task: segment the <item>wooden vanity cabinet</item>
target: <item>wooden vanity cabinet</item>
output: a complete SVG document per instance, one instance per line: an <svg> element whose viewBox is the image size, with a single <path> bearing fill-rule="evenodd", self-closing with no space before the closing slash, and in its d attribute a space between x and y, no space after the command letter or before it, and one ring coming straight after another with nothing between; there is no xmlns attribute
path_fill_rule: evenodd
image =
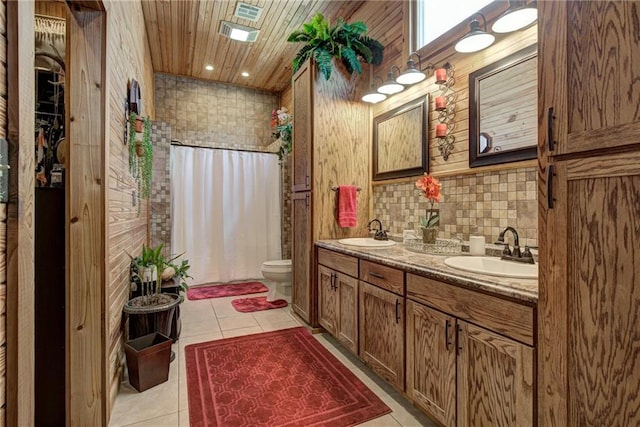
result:
<svg viewBox="0 0 640 427"><path fill-rule="evenodd" d="M445 426L533 426L533 394L534 390L533 307L502 299L419 276L407 274L407 343L407 395L416 405Z"/></svg>
<svg viewBox="0 0 640 427"><path fill-rule="evenodd" d="M318 262L317 277L318 289L318 322L324 328L354 354L358 355L358 258L340 254L322 249L318 249Z"/></svg>
<svg viewBox="0 0 640 427"><path fill-rule="evenodd" d="M404 391L405 371L404 348L405 320L404 311L405 307L404 290L404 272L399 270L366 261L360 261L359 302L359 353L361 358L369 367L393 386L400 391Z"/></svg>

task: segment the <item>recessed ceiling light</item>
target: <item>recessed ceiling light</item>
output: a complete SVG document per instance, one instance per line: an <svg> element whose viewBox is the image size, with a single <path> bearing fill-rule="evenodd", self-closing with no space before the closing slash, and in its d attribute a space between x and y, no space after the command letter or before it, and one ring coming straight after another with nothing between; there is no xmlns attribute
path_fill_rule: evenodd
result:
<svg viewBox="0 0 640 427"><path fill-rule="evenodd" d="M245 71L240 74L244 77L249 77L249 73Z"/></svg>
<svg viewBox="0 0 640 427"><path fill-rule="evenodd" d="M215 68L211 65L209 64L205 66L205 69L209 71L211 71Z"/></svg>

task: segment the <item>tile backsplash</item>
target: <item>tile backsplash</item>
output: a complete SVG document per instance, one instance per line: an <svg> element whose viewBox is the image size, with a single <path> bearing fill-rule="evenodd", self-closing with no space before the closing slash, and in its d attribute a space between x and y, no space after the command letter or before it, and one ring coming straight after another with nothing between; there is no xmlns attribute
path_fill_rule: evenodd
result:
<svg viewBox="0 0 640 427"><path fill-rule="evenodd" d="M513 226L519 234L522 245L537 246L537 194L536 167L530 167L441 178L442 190L442 200L434 206L440 213L440 230L439 237L448 238L460 236L466 241L471 233L484 235L487 243L492 243L506 226ZM429 207L429 203L415 186L415 181L401 183L377 185L373 187L374 217L379 218L390 233L402 235L402 231L407 229L420 230L420 218Z"/></svg>

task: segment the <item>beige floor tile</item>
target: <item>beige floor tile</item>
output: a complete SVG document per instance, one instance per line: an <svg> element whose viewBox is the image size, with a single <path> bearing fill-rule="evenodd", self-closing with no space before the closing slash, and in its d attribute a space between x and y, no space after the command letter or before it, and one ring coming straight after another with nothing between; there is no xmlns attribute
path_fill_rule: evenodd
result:
<svg viewBox="0 0 640 427"><path fill-rule="evenodd" d="M255 327L250 327L225 331L222 332L224 336L224 338L230 338L234 337L239 336L249 335L263 332L261 328L258 326L253 326Z"/></svg>
<svg viewBox="0 0 640 427"><path fill-rule="evenodd" d="M250 313L238 315L231 317L218 318L220 328L223 332L231 330L252 327L259 327L259 325L255 318Z"/></svg>
<svg viewBox="0 0 640 427"><path fill-rule="evenodd" d="M179 423L179 413L177 412L168 415L155 418L138 423L130 424L126 427L176 427Z"/></svg>
<svg viewBox="0 0 640 427"><path fill-rule="evenodd" d="M268 321L258 322L263 331L265 332L278 330L291 328L301 326L298 322L294 320L289 320L282 322L272 322Z"/></svg>
<svg viewBox="0 0 640 427"><path fill-rule="evenodd" d="M392 414L388 414L381 417L376 418L360 424L357 426L366 427L398 427L401 425L390 415Z"/></svg>
<svg viewBox="0 0 640 427"><path fill-rule="evenodd" d="M120 391L116 398L115 404L111 415L110 426L124 426L137 423L144 421L178 412L178 376L170 374L169 381L158 385L143 392L139 393L127 383L121 385ZM177 366L175 370L177 373Z"/></svg>
<svg viewBox="0 0 640 427"><path fill-rule="evenodd" d="M201 320L196 320L182 321L181 337L187 337L205 334L207 333L220 332L220 326L217 319L214 317L210 318Z"/></svg>
<svg viewBox="0 0 640 427"><path fill-rule="evenodd" d="M190 427L189 412L188 410L181 410L179 413L179 427Z"/></svg>
<svg viewBox="0 0 640 427"><path fill-rule="evenodd" d="M190 310L189 308L181 307L181 311L180 316L182 323L187 322L214 319L216 318L214 308L210 306L207 310L201 309L203 310Z"/></svg>
<svg viewBox="0 0 640 427"><path fill-rule="evenodd" d="M181 308L182 308L191 312L196 311L204 311L211 310L212 306L211 299L194 300L190 300L186 296Z"/></svg>
<svg viewBox="0 0 640 427"><path fill-rule="evenodd" d="M252 313L256 320L260 323L265 322L269 322L273 323L294 320L294 319L289 313L289 308L285 306L285 308L260 311L254 312Z"/></svg>

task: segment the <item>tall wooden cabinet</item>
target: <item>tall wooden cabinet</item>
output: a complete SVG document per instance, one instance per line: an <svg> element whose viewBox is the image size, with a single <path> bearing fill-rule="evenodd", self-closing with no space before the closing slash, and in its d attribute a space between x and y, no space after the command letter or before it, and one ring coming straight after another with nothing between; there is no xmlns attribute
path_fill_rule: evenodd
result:
<svg viewBox="0 0 640 427"><path fill-rule="evenodd" d="M370 148L369 107L360 101L362 91L367 89L368 74L349 76L341 63L335 62L332 76L327 82L318 71L314 62L310 61L304 64L293 77L293 151L292 174L293 206L292 267L293 271L292 290L292 308L304 321L317 326L315 273L311 262L313 243L317 240L361 236L365 235L369 212ZM358 195L357 228L339 228L336 219L337 193L331 189L340 185L357 185L361 190Z"/></svg>
<svg viewBox="0 0 640 427"><path fill-rule="evenodd" d="M640 419L640 255L640 40L638 33L640 6L637 2L539 2L539 118L539 236L540 254L539 301L538 410L539 424L544 426L567 425L640 425Z"/></svg>

